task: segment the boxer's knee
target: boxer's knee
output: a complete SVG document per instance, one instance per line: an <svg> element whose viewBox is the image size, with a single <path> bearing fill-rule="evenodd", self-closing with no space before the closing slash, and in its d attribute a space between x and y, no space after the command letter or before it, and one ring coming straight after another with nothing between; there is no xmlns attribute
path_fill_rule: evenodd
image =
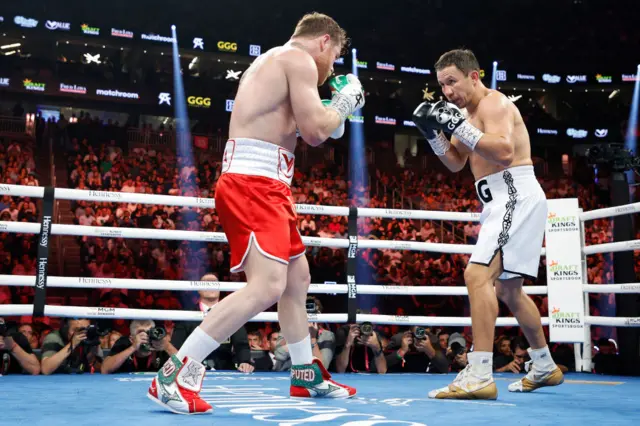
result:
<svg viewBox="0 0 640 426"><path fill-rule="evenodd" d="M464 277L466 286L470 289L475 289L487 285L491 284L488 268L484 266L475 264L469 264L466 268L464 272Z"/></svg>
<svg viewBox="0 0 640 426"><path fill-rule="evenodd" d="M306 298L311 281L310 273L307 260L303 255L302 257L292 260L289 266L287 277L287 289L285 290L287 294L294 296L302 300Z"/></svg>
<svg viewBox="0 0 640 426"><path fill-rule="evenodd" d="M496 296L508 306L512 306L518 303L523 295L522 290L522 279L516 279L514 280L508 280L504 282L500 280L496 280L495 285Z"/></svg>

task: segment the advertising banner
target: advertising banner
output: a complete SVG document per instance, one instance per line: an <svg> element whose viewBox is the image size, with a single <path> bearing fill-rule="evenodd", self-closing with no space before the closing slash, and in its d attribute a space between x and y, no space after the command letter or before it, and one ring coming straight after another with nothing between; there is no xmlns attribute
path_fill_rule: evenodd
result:
<svg viewBox="0 0 640 426"><path fill-rule="evenodd" d="M583 284L581 238L580 229L578 199L556 199L548 200L548 217L546 227L546 259L548 294L549 328L551 341L569 343L582 342L584 338L584 309L582 285Z"/></svg>

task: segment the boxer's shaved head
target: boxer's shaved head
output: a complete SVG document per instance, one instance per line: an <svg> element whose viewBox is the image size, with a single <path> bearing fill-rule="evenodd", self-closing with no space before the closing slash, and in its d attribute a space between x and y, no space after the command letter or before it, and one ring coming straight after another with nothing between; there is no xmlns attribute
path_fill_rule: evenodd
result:
<svg viewBox="0 0 640 426"><path fill-rule="evenodd" d="M473 71L480 71L479 63L472 51L467 49L457 49L446 52L442 55L436 63L435 66L436 71L440 71L450 66L455 66L466 75Z"/></svg>
<svg viewBox="0 0 640 426"><path fill-rule="evenodd" d="M326 34L329 35L334 45L339 46L344 55L343 49L347 46L348 42L347 36L345 30L341 28L335 20L327 15L316 12L305 15L301 18L296 27L292 37L309 38L321 37Z"/></svg>

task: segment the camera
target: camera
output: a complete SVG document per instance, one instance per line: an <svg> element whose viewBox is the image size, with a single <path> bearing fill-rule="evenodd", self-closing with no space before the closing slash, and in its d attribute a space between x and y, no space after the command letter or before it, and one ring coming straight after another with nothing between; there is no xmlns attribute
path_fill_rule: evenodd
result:
<svg viewBox="0 0 640 426"><path fill-rule="evenodd" d="M160 327L156 327L149 329L146 333L149 339L149 343L142 344L140 347L141 351L148 352L152 351L150 343L157 341L161 341L166 336L166 332L164 328Z"/></svg>
<svg viewBox="0 0 640 426"><path fill-rule="evenodd" d="M373 324L370 322L363 322L360 326L360 332L361 336L369 336L373 334Z"/></svg>
<svg viewBox="0 0 640 426"><path fill-rule="evenodd" d="M0 337L7 337L8 333L8 328L4 319L0 318Z"/></svg>
<svg viewBox="0 0 640 426"><path fill-rule="evenodd" d="M308 297L306 301L306 308L307 314L314 314L318 313L318 307L314 298L312 297Z"/></svg>
<svg viewBox="0 0 640 426"><path fill-rule="evenodd" d="M81 328L76 331L78 333L82 332L86 332L86 339L81 343L87 347L92 347L100 345L100 337L103 337L108 334L108 330L102 330L95 325L92 324L85 328Z"/></svg>
<svg viewBox="0 0 640 426"><path fill-rule="evenodd" d="M457 356L464 354L466 350L466 348L459 343L457 342L453 342L450 347L451 349L451 357L454 358Z"/></svg>
<svg viewBox="0 0 640 426"><path fill-rule="evenodd" d="M426 340L427 336L427 333L425 328L423 327L416 327L415 331L413 334L414 339L419 340Z"/></svg>

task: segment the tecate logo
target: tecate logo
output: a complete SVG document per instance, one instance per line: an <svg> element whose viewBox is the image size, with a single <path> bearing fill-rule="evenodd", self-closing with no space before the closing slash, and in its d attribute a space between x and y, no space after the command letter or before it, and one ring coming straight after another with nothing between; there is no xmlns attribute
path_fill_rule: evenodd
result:
<svg viewBox="0 0 640 426"><path fill-rule="evenodd" d="M567 75L566 80L567 82L571 84L579 82L586 82L587 80L587 76L585 75Z"/></svg>
<svg viewBox="0 0 640 426"><path fill-rule="evenodd" d="M567 130L567 135L575 139L579 139L586 138L588 134L586 130L570 128L568 129Z"/></svg>
<svg viewBox="0 0 640 426"><path fill-rule="evenodd" d="M557 75L548 74L544 74L542 77L543 81L553 84L559 83L561 81L561 77Z"/></svg>

